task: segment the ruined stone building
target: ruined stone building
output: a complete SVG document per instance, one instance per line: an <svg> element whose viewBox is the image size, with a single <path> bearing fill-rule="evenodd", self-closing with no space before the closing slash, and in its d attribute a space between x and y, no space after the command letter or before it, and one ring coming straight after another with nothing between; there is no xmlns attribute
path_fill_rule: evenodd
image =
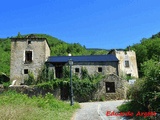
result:
<svg viewBox="0 0 160 120"><path fill-rule="evenodd" d="M32 72L35 78L36 79L38 75L39 71L44 65L45 64L48 66L49 70L52 70L55 78L61 78L63 74L63 67L67 65L68 65L69 58L73 60L72 72L80 76L81 74L81 69L86 68L89 74L102 73L100 74L106 75L106 79L102 80L100 89L98 90L96 95L94 95L98 98L101 96L110 96L111 100L112 99L124 98L124 89L125 91L124 85L121 78L119 77L121 74L125 74L129 76L133 76L137 78L138 78L138 73L137 68L136 57L135 52L131 51L123 52L125 51L119 51L113 50L109 52L110 53L106 55L102 55L74 56L50 56L50 49L46 39L44 38L39 38L33 35L30 35L30 36L22 38L12 38L11 43L11 54L10 75L10 79L11 81L16 80L16 85L19 85L24 83L24 79L27 77L29 72Z"/></svg>
<svg viewBox="0 0 160 120"><path fill-rule="evenodd" d="M137 67L136 54L133 50L123 51L125 50L112 50L108 53L111 54L115 55L118 59L119 61L119 76L127 76L131 77L138 78L138 71Z"/></svg>
<svg viewBox="0 0 160 120"><path fill-rule="evenodd" d="M30 35L30 36L23 38L12 38L11 41L11 55L10 72L10 79L11 81L16 80L16 84L18 85L22 83L24 83L24 79L27 77L29 72L31 72L33 73L35 78L38 76L39 71L44 64L46 60L47 60L50 55L50 49L48 45L47 40L44 38L38 38L33 35Z"/></svg>

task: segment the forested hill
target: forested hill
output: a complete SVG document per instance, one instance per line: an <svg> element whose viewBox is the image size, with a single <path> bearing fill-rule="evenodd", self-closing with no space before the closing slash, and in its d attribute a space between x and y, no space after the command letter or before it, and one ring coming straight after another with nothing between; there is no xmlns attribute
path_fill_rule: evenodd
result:
<svg viewBox="0 0 160 120"><path fill-rule="evenodd" d="M103 54L107 54L107 51L103 49L86 49L86 47L81 45L78 43L76 43L70 44L56 38L49 35L43 34L33 34L36 35L38 37L46 38L49 44L51 51L51 56L57 56L68 55L68 53L70 53L75 56L76 55L90 55ZM8 75L9 77L10 63L10 42L11 42L10 38L5 38L7 39L0 39L0 75L2 72ZM16 37L24 37L27 35L22 35L19 33Z"/></svg>
<svg viewBox="0 0 160 120"><path fill-rule="evenodd" d="M160 32L156 34L151 36L150 38L143 38L140 42L140 43L135 44L131 46L131 49L135 51L136 52L137 60L138 67L140 76L143 76L143 71L142 67L145 63L146 62L150 60L157 61L159 61L160 63Z"/></svg>

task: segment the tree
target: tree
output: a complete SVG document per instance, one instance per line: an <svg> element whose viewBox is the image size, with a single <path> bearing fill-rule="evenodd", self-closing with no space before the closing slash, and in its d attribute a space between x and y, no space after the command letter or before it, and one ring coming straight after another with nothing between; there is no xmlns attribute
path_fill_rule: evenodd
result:
<svg viewBox="0 0 160 120"><path fill-rule="evenodd" d="M135 85L130 88L129 93L130 98L135 104L139 106L139 109L137 111L141 110L145 111L145 110L149 111L153 111L160 112L159 110L160 108L159 102L160 100L160 63L153 60L151 60L144 62L142 65L143 73L145 77L141 80L137 81Z"/></svg>

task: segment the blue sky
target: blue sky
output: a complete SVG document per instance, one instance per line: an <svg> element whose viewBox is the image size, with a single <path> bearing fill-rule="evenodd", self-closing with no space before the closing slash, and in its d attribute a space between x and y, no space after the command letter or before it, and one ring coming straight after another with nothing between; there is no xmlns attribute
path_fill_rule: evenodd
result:
<svg viewBox="0 0 160 120"><path fill-rule="evenodd" d="M0 6L0 38L4 38L8 37L15 36L20 32L22 34L37 33L41 33L48 34L69 43L79 43L86 46L88 48L101 48L108 49L121 48L125 48L130 45L137 43L139 43L142 38L148 38L157 33L160 32L160 0L2 0Z"/></svg>

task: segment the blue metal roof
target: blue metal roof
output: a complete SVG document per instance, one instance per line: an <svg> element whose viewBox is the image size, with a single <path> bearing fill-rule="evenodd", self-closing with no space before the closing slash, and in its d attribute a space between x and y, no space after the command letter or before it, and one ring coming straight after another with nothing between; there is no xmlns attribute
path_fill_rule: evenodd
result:
<svg viewBox="0 0 160 120"><path fill-rule="evenodd" d="M74 63L75 62L108 62L106 61L110 62L108 61L113 62L117 62L119 61L115 55L109 54L107 55L95 55L81 56L50 56L47 61L48 62L59 63L64 62L64 63L68 62L69 59L72 59Z"/></svg>

